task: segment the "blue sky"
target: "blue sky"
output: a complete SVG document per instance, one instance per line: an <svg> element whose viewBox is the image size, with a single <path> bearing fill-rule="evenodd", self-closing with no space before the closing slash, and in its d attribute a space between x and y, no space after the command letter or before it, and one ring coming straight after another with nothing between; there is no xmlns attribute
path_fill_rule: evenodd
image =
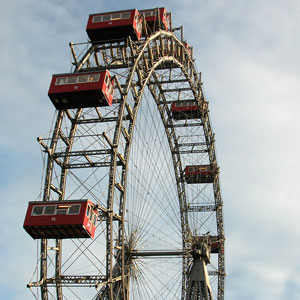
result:
<svg viewBox="0 0 300 300"><path fill-rule="evenodd" d="M1 37L1 58L0 109L2 113L0 121L0 195L2 210L0 238L0 298L17 300L22 299L34 299L26 287L34 268L36 256L35 244L22 229L27 202L36 199L40 193L43 162L36 136L47 135L53 118L54 109L47 96L51 74L69 72L71 66L68 42L87 42L85 30L88 13L118 10L125 8L143 8L165 6L172 14L174 26L184 25L184 37L193 48L198 70L202 72L206 96L210 103L211 118L216 137L218 159L221 169L221 178L224 206L225 233L227 238L226 249L226 266L227 274L225 295L227 300L244 299L284 299L295 300L300 298L300 273L299 252L300 246L299 203L299 127L300 19L300 3L296 0L269 0L153 1L140 5L139 1L105 1L12 0L0 3Z"/></svg>

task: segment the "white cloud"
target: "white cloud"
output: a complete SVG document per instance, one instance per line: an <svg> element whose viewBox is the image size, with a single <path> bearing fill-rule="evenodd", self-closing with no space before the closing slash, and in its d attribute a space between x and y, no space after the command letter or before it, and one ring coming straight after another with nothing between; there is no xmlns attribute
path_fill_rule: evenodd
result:
<svg viewBox="0 0 300 300"><path fill-rule="evenodd" d="M298 185L299 181L299 100L299 22L300 3L296 1L189 1L182 2L166 1L164 5L172 12L174 26L184 25L185 38L193 45L198 70L203 72L204 87L210 104L213 126L216 132L218 156L221 169L222 190L225 203L225 227L227 238L227 282L226 299L299 299L299 265L298 254L300 234L298 212L300 208ZM0 6L2 51L1 98L0 104L1 116L1 161L1 195L2 211L15 211L16 221L5 215L1 225L1 258L2 274L10 274L1 280L11 294L10 299L33 299L25 287L29 278L28 267L33 269L35 245L23 232L21 227L27 202L38 195L40 186L41 161L39 147L35 140L38 135L47 133L54 110L47 96L48 87L52 73L68 72L70 68L68 41L86 41L85 27L88 14L104 10L112 10L137 6L137 1L111 3L107 9L98 1L81 2L39 1L28 0L21 3L15 0ZM18 282L19 290L6 279L14 276Z"/></svg>

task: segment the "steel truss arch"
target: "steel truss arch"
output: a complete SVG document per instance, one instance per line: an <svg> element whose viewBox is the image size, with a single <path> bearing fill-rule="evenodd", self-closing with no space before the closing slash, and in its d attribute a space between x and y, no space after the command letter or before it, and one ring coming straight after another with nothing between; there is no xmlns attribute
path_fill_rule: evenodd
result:
<svg viewBox="0 0 300 300"><path fill-rule="evenodd" d="M126 199L134 189L128 182L128 177L133 178L131 169L135 161L131 159L132 154L137 156L137 151L131 148L140 142L134 139L138 121L142 123L139 113L146 88L152 97L162 125L164 137L169 148L169 155L177 197L176 201L180 223L180 249L173 251L148 252L148 256L158 256L165 257L166 253L180 255L181 265L181 291L169 294L175 299L194 299L199 293L199 299L212 299L195 290L191 293L191 270L195 256L193 250L197 241L205 239L205 245L218 244L216 264L208 273L212 279L217 278L214 290L216 299L223 300L225 271L224 260L224 236L222 206L219 178L217 173L212 184L212 195L203 197L206 203L197 203L195 199L205 190L196 191L187 184L184 177L184 168L188 161L195 163L206 160L216 171L218 168L215 151L214 140L207 104L202 88L201 78L197 72L189 50L181 40L172 32L158 31L146 39L138 42L128 41L92 45L78 60L74 45L70 44L74 60L75 72L108 69L116 76L116 96L112 107L103 109L93 108L59 111L51 138L38 140L48 157L43 197L44 201L71 199L75 197L88 197L97 202L101 212L101 219L98 227L99 235L92 241L54 241L42 240L40 248L40 280L29 283L29 287L40 287L42 299L68 299L62 290L66 290L70 295L74 295L73 287L93 286L97 289L92 299L130 299L131 280L138 275L134 274L136 257L147 256L139 247L137 240L141 239L136 230L126 231L130 213L130 200ZM200 119L188 119L178 122L173 119L170 104L188 99L197 101L200 112ZM94 274L76 274L75 265L81 261L90 262ZM212 233L205 235L202 231L210 228L205 223L215 217ZM105 258L100 260L95 253L105 252ZM65 243L73 246L72 250L65 250ZM55 286L55 292L50 292L51 286ZM105 243L99 240L105 236ZM83 297L76 292L77 298Z"/></svg>

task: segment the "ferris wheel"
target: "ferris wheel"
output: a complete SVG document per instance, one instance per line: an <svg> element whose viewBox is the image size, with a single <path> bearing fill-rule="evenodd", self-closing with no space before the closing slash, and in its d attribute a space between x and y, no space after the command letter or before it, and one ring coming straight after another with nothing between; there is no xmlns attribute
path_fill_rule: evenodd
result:
<svg viewBox="0 0 300 300"><path fill-rule="evenodd" d="M72 73L53 75L48 95L56 108L55 120L48 138L37 138L47 158L42 200L29 203L23 228L38 241L38 263L33 277L28 285L36 299L137 299L202 299L224 299L224 281L225 275L223 218L218 166L215 152L214 135L211 126L208 105L202 87L201 77L194 64L192 49L176 32L181 28L172 28L170 14L163 8L140 11L132 10L90 15L87 26L90 43L70 44L74 67Z"/></svg>

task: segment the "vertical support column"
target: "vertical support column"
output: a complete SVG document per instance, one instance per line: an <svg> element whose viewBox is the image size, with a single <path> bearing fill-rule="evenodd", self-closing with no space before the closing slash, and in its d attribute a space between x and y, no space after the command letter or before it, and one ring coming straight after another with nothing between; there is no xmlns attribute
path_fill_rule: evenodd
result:
<svg viewBox="0 0 300 300"><path fill-rule="evenodd" d="M57 238L56 242L56 246L55 267L55 275L58 280L61 277L62 253L62 240ZM76 132L77 127L77 123L73 121L71 127L68 138L66 139L65 137L65 142L67 146L65 150L66 154L70 152L71 152L73 144L74 136ZM60 184L60 191L62 192L59 197L59 200L62 201L65 199L65 195L66 179L68 171L69 170L64 167L62 167L61 173ZM60 283L56 283L56 288L57 300L62 300L63 298L62 286ZM82 112L82 109L78 109L75 115L74 120L78 120L79 119ZM63 165L64 166L68 164L70 159L70 156L66 155L64 159Z"/></svg>
<svg viewBox="0 0 300 300"><path fill-rule="evenodd" d="M197 256L193 258L193 262L192 267L189 274L188 275L188 285L186 297L186 300L212 300L212 292L211 287L209 281L208 274L205 261L202 257L198 256Z"/></svg>
<svg viewBox="0 0 300 300"><path fill-rule="evenodd" d="M56 242L56 247L55 266L55 275L57 279L60 278L61 274L61 268L62 250L62 241L61 239L57 239ZM56 285L56 290L57 300L61 300L63 299L62 284L57 282Z"/></svg>
<svg viewBox="0 0 300 300"><path fill-rule="evenodd" d="M206 265L210 262L210 256L211 248L209 244L208 237L203 236L194 237L194 250L192 254L193 256L193 262L191 268L188 273L187 280L187 287L186 300L212 300L212 290L211 288Z"/></svg>
<svg viewBox="0 0 300 300"><path fill-rule="evenodd" d="M47 167L47 172L45 180L45 186L44 190L43 201L48 201L50 197L50 191L52 176L53 163L53 159L49 156L48 158ZM61 126L63 116L63 112L61 109L58 114L54 130L51 142L50 149L50 150L52 154L55 150L57 144L59 133Z"/></svg>
<svg viewBox="0 0 300 300"><path fill-rule="evenodd" d="M117 247L121 247L121 251L120 253L121 257L116 259L116 264L117 265L113 266L113 250L114 246L113 244L114 238L113 227L114 217L113 219L114 199L114 193L116 186L115 178L116 174L118 154L118 146L119 140L122 130L123 124L122 124L126 100L124 95L122 92L121 87L116 77L115 79L116 83L119 89L121 96L120 104L118 114L118 121L116 122L114 136L111 142L108 137L104 132L103 135L104 137L110 145L112 149L111 162L109 178L109 189L107 201L108 216L107 219L107 246L106 269L109 285L107 292L108 299L113 300L114 298L114 287L117 283L113 283L113 278L121 273L123 276L125 267L124 254L125 250L123 240L124 242L124 220L116 220L116 222L119 222L118 227L118 234L116 243ZM123 277L122 286L126 285ZM115 290L119 293L119 287ZM126 297L123 294L121 297L122 298ZM124 204L120 203L120 207ZM124 288L121 289L124 291Z"/></svg>
<svg viewBox="0 0 300 300"><path fill-rule="evenodd" d="M48 243L46 239L42 239L41 242L41 253L40 274L41 280L43 283L41 286L41 296L42 300L47 300L48 298L48 293L47 284L45 283L47 279L47 249ZM47 165L47 172L45 182L45 186L44 190L43 201L48 201L50 197L50 192L52 176L53 164L54 164L53 159L49 155ZM59 132L61 127L63 115L63 111L59 111L56 122L51 142L50 149L50 150L52 154L55 150L57 144Z"/></svg>
<svg viewBox="0 0 300 300"><path fill-rule="evenodd" d="M40 272L41 282L42 282L41 289L41 299L44 300L48 300L48 292L46 283L43 282L47 279L47 248L48 242L47 244L47 239L42 239L41 242L41 259L40 268L41 268Z"/></svg>

